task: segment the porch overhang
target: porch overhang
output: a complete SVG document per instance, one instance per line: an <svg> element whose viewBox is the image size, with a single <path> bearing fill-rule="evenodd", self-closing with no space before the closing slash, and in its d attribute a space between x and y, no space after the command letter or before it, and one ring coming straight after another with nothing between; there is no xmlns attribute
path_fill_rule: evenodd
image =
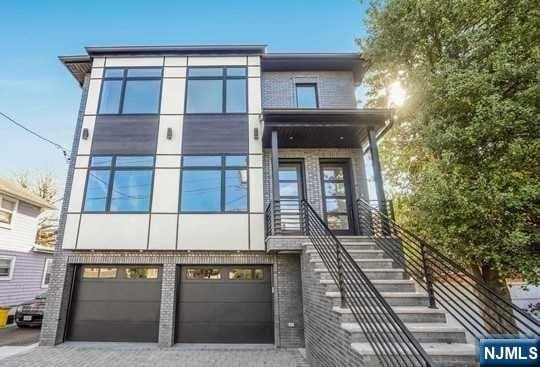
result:
<svg viewBox="0 0 540 367"><path fill-rule="evenodd" d="M368 138L368 129L379 131L384 129L389 123L392 117L392 109L266 109L263 111L264 121L263 146L267 148L271 148L271 132L276 131L280 148L362 148L362 144Z"/></svg>

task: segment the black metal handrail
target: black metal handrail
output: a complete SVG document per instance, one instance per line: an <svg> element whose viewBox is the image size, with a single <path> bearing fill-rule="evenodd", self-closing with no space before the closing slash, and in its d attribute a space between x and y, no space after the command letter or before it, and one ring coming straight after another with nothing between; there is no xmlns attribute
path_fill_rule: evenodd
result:
<svg viewBox="0 0 540 367"><path fill-rule="evenodd" d="M372 238L381 249L398 264L428 293L431 307L441 306L450 314L468 331L478 339L500 337L538 337L540 333L540 322L527 314L518 307L507 301L494 291L481 279L469 272L460 264L409 231L401 227L390 218L363 200L357 200L357 210L360 227L365 230L364 234Z"/></svg>
<svg viewBox="0 0 540 367"><path fill-rule="evenodd" d="M303 200L301 204L302 221L304 232L309 238L330 274L337 285L340 292L342 306L348 307L379 360L383 366L433 366L432 361L420 344L408 329L355 261L317 213L307 201Z"/></svg>
<svg viewBox="0 0 540 367"><path fill-rule="evenodd" d="M301 218L301 205L299 199L283 199L279 200L274 200L267 205L265 212L265 228L266 236L285 234L303 234L303 230Z"/></svg>

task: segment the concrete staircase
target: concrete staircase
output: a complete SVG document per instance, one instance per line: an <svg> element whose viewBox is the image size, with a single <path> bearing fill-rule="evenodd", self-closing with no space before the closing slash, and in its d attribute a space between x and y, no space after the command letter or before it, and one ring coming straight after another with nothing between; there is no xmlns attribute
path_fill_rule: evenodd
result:
<svg viewBox="0 0 540 367"><path fill-rule="evenodd" d="M375 286L431 357L437 366L459 367L468 366L477 366L475 345L467 342L466 331L457 322L449 323L445 311L441 309L430 309L427 294L411 279L407 277L403 269L397 268L392 260L386 257L383 250L379 249L375 243L368 238L357 236L339 238L346 249ZM347 335L352 350L362 356L363 365L370 366L375 366L379 365L373 350L351 312L349 308L341 307L340 294L336 285L318 253L311 243L305 243L304 248L304 254L309 260L310 268L317 276L318 281L323 293L331 302L330 317L336 320Z"/></svg>

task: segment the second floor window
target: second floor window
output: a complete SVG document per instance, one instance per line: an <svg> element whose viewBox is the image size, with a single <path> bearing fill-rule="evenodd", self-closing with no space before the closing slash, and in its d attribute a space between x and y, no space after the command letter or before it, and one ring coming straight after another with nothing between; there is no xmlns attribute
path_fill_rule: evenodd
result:
<svg viewBox="0 0 540 367"><path fill-rule="evenodd" d="M150 201L152 189L154 158L150 156L93 156L91 160L91 166L88 172L84 205L84 212L148 212L150 208Z"/></svg>
<svg viewBox="0 0 540 367"><path fill-rule="evenodd" d="M296 100L297 108L318 108L318 100L317 87L315 83L296 83Z"/></svg>
<svg viewBox="0 0 540 367"><path fill-rule="evenodd" d="M180 212L246 212L248 205L248 185L247 156L184 156L182 167L181 193Z"/></svg>
<svg viewBox="0 0 540 367"><path fill-rule="evenodd" d="M246 67L190 67L188 71L186 113L246 113L247 109L247 88Z"/></svg>
<svg viewBox="0 0 540 367"><path fill-rule="evenodd" d="M154 114L159 113L159 105L161 89L162 68L105 68L102 85L99 109L99 114Z"/></svg>

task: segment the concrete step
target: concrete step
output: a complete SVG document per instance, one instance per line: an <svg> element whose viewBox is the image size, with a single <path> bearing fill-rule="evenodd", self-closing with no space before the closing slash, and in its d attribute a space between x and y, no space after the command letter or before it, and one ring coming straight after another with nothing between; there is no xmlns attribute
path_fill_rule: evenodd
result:
<svg viewBox="0 0 540 367"><path fill-rule="evenodd" d="M478 366L478 362L476 360L476 351L475 346L471 344L457 343L447 344L449 343L421 343L421 345L437 367L474 367ZM352 349L364 357L366 361L365 367L379 367L381 365L377 358L373 349L369 343L352 343L351 345Z"/></svg>
<svg viewBox="0 0 540 367"><path fill-rule="evenodd" d="M409 323L405 325L407 328L419 342L434 343L466 343L466 336L464 331L462 328L451 326L445 323ZM350 336L352 343L359 342L364 342L368 341L365 334L359 324L355 322L351 323L342 323L341 326ZM389 330L387 325L383 323L377 325L373 325L373 328L378 328L381 333L385 333L396 332L393 330Z"/></svg>
<svg viewBox="0 0 540 367"><path fill-rule="evenodd" d="M415 292L380 292L390 306L428 306L429 304L428 298L425 293ZM325 295L333 300L333 306L341 306L341 296L340 292L326 292ZM358 294L358 296L364 298L368 296L365 294Z"/></svg>
<svg viewBox="0 0 540 367"><path fill-rule="evenodd" d="M416 285L414 281L409 279L382 279L380 280L373 280L371 281L380 292L416 292ZM320 284L326 285L326 291L338 291L338 287L336 283L332 280L319 280Z"/></svg>
<svg viewBox="0 0 540 367"><path fill-rule="evenodd" d="M391 268L393 269L368 269L364 270L364 272L368 278L368 279L372 280L393 279L405 279L405 273L403 269L397 269ZM312 271L320 275L321 279L327 280L331 280L333 279L331 275L327 269L316 268Z"/></svg>
<svg viewBox="0 0 540 367"><path fill-rule="evenodd" d="M342 243L343 247L348 251L355 250L380 250L379 246L373 242L345 242L347 243ZM315 250L315 249L314 245L309 242L303 243L303 244L306 250Z"/></svg>
<svg viewBox="0 0 540 367"><path fill-rule="evenodd" d="M371 269L391 269L393 266L393 259L354 259L359 266L362 270ZM310 262L314 264L316 268L326 268L322 260L310 259Z"/></svg>
<svg viewBox="0 0 540 367"><path fill-rule="evenodd" d="M404 323L446 323L446 315L444 311L440 309L434 309L422 306L394 306L392 309ZM357 322L349 308L334 307L333 311L338 314L339 320L343 323Z"/></svg>
<svg viewBox="0 0 540 367"><path fill-rule="evenodd" d="M347 252L355 259L379 259L384 258L384 251L379 249L374 250L352 249ZM310 255L310 259L316 259L320 260L321 258L320 254L314 249L308 250L305 252Z"/></svg>

